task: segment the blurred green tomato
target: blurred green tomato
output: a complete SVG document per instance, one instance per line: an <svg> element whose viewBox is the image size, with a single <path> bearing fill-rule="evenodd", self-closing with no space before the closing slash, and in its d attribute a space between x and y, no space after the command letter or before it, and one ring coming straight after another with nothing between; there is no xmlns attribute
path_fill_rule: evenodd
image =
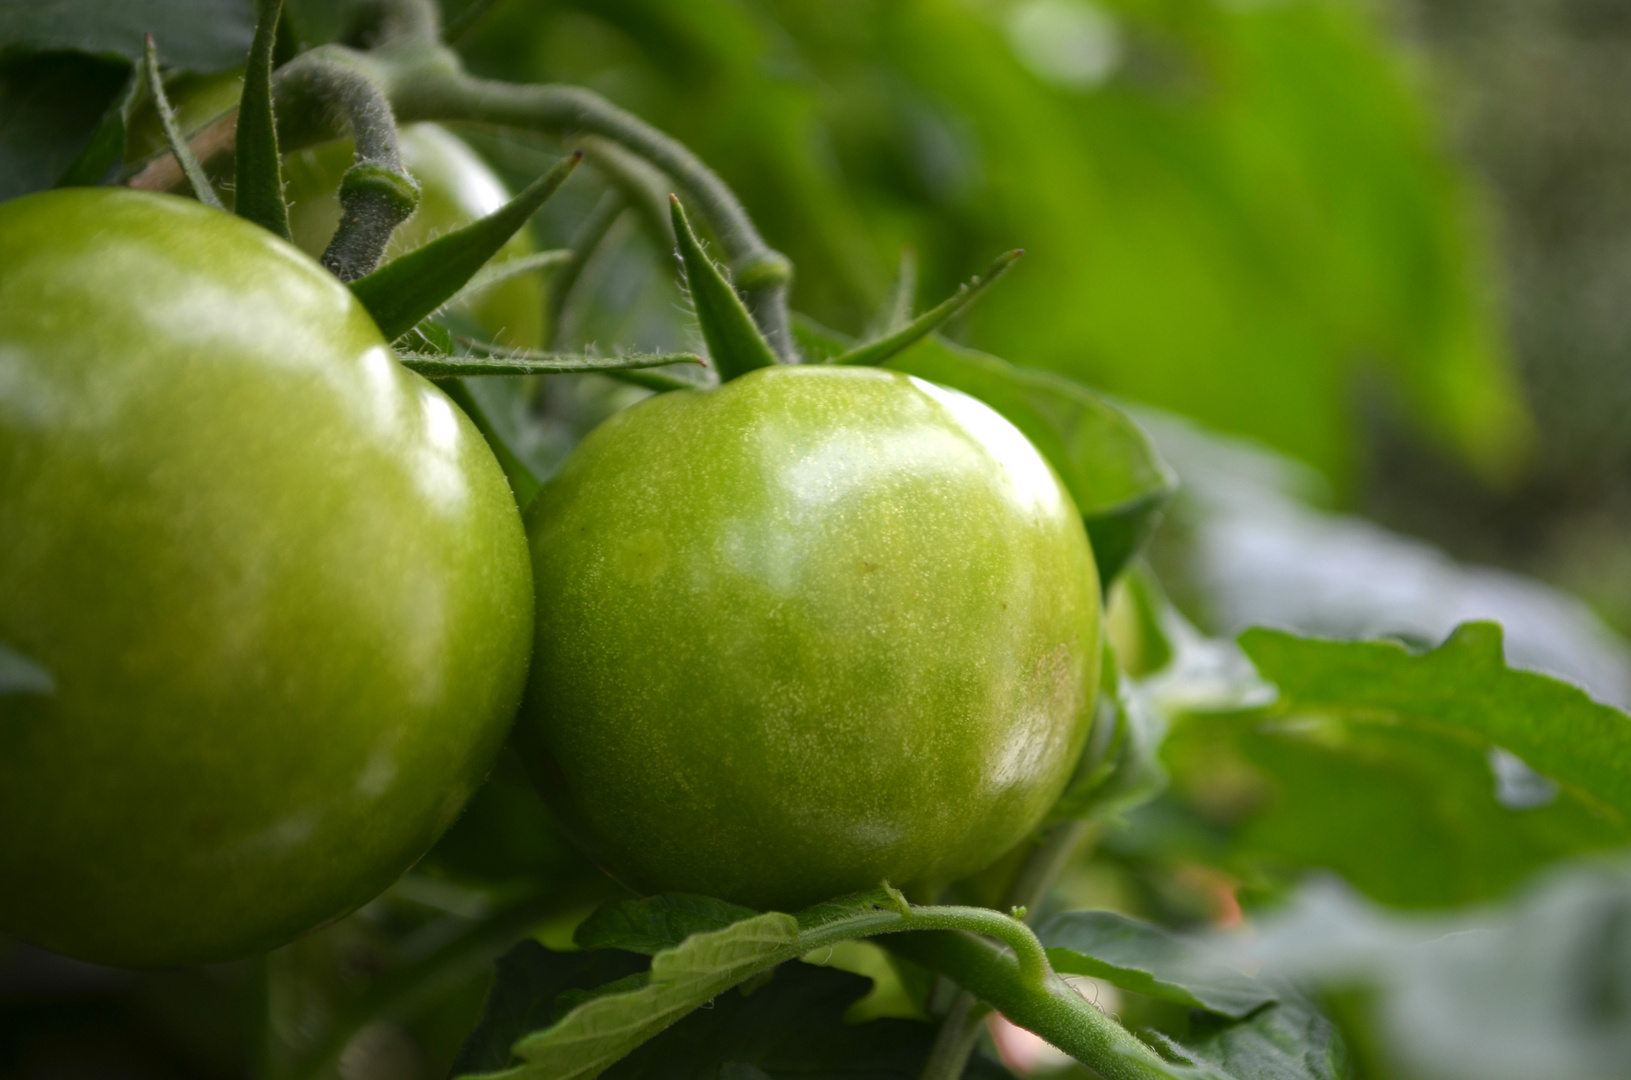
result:
<svg viewBox="0 0 1631 1080"><path fill-rule="evenodd" d="M471 422L435 386L402 368L353 294L302 252L243 220L177 197L101 188L52 191L0 204L0 641L44 670L46 692L0 693L0 931L96 963L156 967L228 960L275 947L370 900L420 857L449 825L489 769L521 698L530 645L533 597L522 522L498 464Z"/></svg>
<svg viewBox="0 0 1631 1080"><path fill-rule="evenodd" d="M1044 458L1008 421L974 398L901 374L874 369L805 366L758 370L713 390L664 393L611 417L576 448L526 513L538 599L535 657L515 740L525 763L569 830L612 874L641 891L687 891L783 911L880 883L955 878L988 864L1038 824L1068 779L1090 727L1100 656L1100 603L1096 569L1079 514Z"/></svg>
<svg viewBox="0 0 1631 1080"><path fill-rule="evenodd" d="M405 126L399 134L403 160L421 185L421 199L415 214L395 232L386 254L388 260L500 208L511 197L501 181L470 147L439 126L427 123ZM292 237L297 246L317 258L325 250L340 220L339 183L354 161L352 143L342 140L286 156L284 171ZM541 348L545 342L544 275L540 270L494 285L455 310L472 318L492 340L519 348ZM494 261L530 254L536 250L526 230L521 230L500 250Z"/></svg>

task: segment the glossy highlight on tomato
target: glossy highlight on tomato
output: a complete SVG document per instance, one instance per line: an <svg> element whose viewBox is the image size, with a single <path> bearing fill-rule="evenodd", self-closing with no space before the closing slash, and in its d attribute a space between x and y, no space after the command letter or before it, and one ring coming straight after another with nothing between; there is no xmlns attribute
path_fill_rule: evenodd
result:
<svg viewBox="0 0 1631 1080"><path fill-rule="evenodd" d="M535 658L515 739L525 762L565 825L604 867L637 890L698 892L782 911L889 881L946 880L983 867L1035 827L1068 779L1090 728L1100 654L1100 599L1095 567L1078 511L1045 461L1017 429L973 397L877 368L786 367L758 370L713 390L662 394L616 415L584 439L526 513L538 597Z"/></svg>
<svg viewBox="0 0 1631 1080"><path fill-rule="evenodd" d="M490 768L520 700L530 648L532 591L522 523L500 469L474 426L437 388L398 365L370 318L347 290L300 251L245 221L180 198L112 188L41 193L0 205L0 640L48 673L53 692L0 695L0 931L93 962L144 967L222 961L263 951L352 910L384 889L437 839Z"/></svg>

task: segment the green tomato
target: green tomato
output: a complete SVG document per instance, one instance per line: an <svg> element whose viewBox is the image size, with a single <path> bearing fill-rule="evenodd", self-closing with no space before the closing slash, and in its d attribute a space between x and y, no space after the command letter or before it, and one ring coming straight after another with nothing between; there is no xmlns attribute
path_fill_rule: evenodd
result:
<svg viewBox="0 0 1631 1080"><path fill-rule="evenodd" d="M420 202L413 216L396 230L385 255L388 260L493 212L509 201L510 195L499 178L466 144L438 125L423 123L404 127L398 135L404 162L421 185ZM339 222L341 211L338 196L340 181L353 162L352 143L342 140L286 156L284 170L292 236L295 244L316 258L325 250ZM455 309L473 319L493 340L512 347L539 348L544 344L544 279L541 270L496 284ZM495 257L494 262L535 252L525 229L513 237Z"/></svg>
<svg viewBox="0 0 1631 1080"><path fill-rule="evenodd" d="M0 622L0 642L46 669L55 693L0 698L0 931L97 963L140 966L217 962L269 949L367 902L423 854L450 823L491 766L521 697L530 648L532 602L526 538L503 474L474 426L435 386L402 368L352 294L300 251L247 222L180 198L115 189L68 189L0 203Z"/></svg>
<svg viewBox="0 0 1631 1080"><path fill-rule="evenodd" d="M1078 512L1044 459L1014 426L970 396L877 368L781 367L753 372L712 391L665 393L611 418L578 446L526 513L538 601L534 661L516 735L525 763L567 827L605 869L636 889L699 892L762 908L788 909L889 881L947 880L985 866L1036 826L1068 779L1089 731L1100 656L1100 600L1095 566Z"/></svg>

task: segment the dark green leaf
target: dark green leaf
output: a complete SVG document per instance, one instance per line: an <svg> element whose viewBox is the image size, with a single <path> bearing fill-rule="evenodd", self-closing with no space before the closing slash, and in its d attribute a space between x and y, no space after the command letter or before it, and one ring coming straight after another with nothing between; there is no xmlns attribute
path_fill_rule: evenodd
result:
<svg viewBox="0 0 1631 1080"><path fill-rule="evenodd" d="M1303 639L1273 631L1248 631L1240 643L1264 676L1279 685L1279 702L1265 711L1184 719L1168 738L1166 754L1178 791L1194 805L1231 824L1231 858L1242 872L1320 867L1335 870L1365 892L1388 903L1417 907L1461 903L1499 895L1536 868L1571 853L1612 848L1631 841L1631 719L1562 682L1506 667L1497 626L1467 623L1438 648L1421 656L1391 642L1347 643Z"/></svg>
<svg viewBox="0 0 1631 1080"><path fill-rule="evenodd" d="M237 125L235 213L287 240L291 237L287 206L284 199L271 80L278 21L282 10L282 0L258 0L258 19L245 73ZM408 329L405 325L387 338Z"/></svg>
<svg viewBox="0 0 1631 1080"><path fill-rule="evenodd" d="M1106 590L1128 560L1140 550L1157 521L1160 508L1175 488L1176 480L1139 427L1121 411L1078 384L1054 374L1016 367L989 355L930 338L888 361L887 367L966 392L989 405L1020 429L1050 462L1075 500L1091 538L1103 586Z"/></svg>
<svg viewBox="0 0 1631 1080"><path fill-rule="evenodd" d="M152 33L162 44L162 54L167 66L197 71L219 71L241 62L250 45L253 29L252 4L247 0L8 0L0 6L0 51L71 52L121 56L133 63L142 57L144 34Z"/></svg>
<svg viewBox="0 0 1631 1080"><path fill-rule="evenodd" d="M480 1021L462 1046L452 1071L455 1076L490 1072L507 1068L513 1060L512 1047L524 1035L548 1027L556 1018L558 997L573 990L589 990L643 971L647 961L633 954L611 951L588 953L556 953L531 940L524 940L497 961L497 973Z"/></svg>
<svg viewBox="0 0 1631 1080"><path fill-rule="evenodd" d="M854 347L831 359L831 363L849 365L879 365L920 341L967 308L1006 272L1024 253L1016 249L1001 256L981 275L959 288L955 294L935 307L879 339Z"/></svg>
<svg viewBox="0 0 1631 1080"><path fill-rule="evenodd" d="M117 179L125 157L131 117L141 84L142 63L132 65L124 87L109 106L80 154L57 182L57 186L97 186L111 183Z"/></svg>
<svg viewBox="0 0 1631 1080"><path fill-rule="evenodd" d="M1123 989L1239 1020L1277 999L1266 986L1228 966L1205 945L1183 939L1158 926L1107 911L1077 911L1055 915L1035 930L1057 972L1098 977Z"/></svg>
<svg viewBox="0 0 1631 1080"><path fill-rule="evenodd" d="M918 1020L883 1019L861 1024L845 1023L845 1011L868 992L872 980L846 972L793 962L775 969L774 978L750 995L729 991L715 1000L712 1008L694 1012L602 1074L605 1080L712 1080L716 1077L767 1077L777 1080L832 1080L863 1077L867 1080L918 1080L936 1033L935 1025ZM970 1080L992 1080L1009 1075L997 1065L977 1058L963 1075Z"/></svg>
<svg viewBox="0 0 1631 1080"><path fill-rule="evenodd" d="M54 186L77 168L79 163L129 83L132 68L126 63L70 54L0 56L0 199L7 199Z"/></svg>
<svg viewBox="0 0 1631 1080"><path fill-rule="evenodd" d="M18 651L0 643L0 696L17 695L51 696L56 692L55 682L49 671Z"/></svg>
<svg viewBox="0 0 1631 1080"><path fill-rule="evenodd" d="M564 159L494 213L436 239L349 283L349 287L373 316L387 338L395 339L454 297L510 239L569 176L583 156L579 152Z"/></svg>
<svg viewBox="0 0 1631 1080"><path fill-rule="evenodd" d="M574 942L582 949L614 948L649 955L677 946L693 933L715 931L760 914L752 909L704 896L670 893L642 899L603 905L578 927L574 935Z"/></svg>
<svg viewBox="0 0 1631 1080"><path fill-rule="evenodd" d="M705 253L691 228L677 197L671 196L671 211L680 255L693 305L705 342L722 379L728 380L756 369L773 366L779 362L770 346L758 329L742 300L724 274Z"/></svg>

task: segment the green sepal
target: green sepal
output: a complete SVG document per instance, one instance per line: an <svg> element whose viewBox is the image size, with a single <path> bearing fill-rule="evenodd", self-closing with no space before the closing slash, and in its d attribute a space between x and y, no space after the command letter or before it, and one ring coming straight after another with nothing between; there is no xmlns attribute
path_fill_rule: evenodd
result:
<svg viewBox="0 0 1631 1080"><path fill-rule="evenodd" d="M671 212L678 246L694 308L705 341L722 380L729 380L753 370L774 366L780 362L769 344L758 329L739 294L701 247L676 196L670 196Z"/></svg>
<svg viewBox="0 0 1631 1080"><path fill-rule="evenodd" d="M436 384L472 421L485 439L508 481L518 506L524 510L542 486L542 481L508 444L470 392L458 378L450 378Z"/></svg>
<svg viewBox="0 0 1631 1080"><path fill-rule="evenodd" d="M181 168L196 199L201 202L216 209L224 209L222 202L189 146L165 91L160 75L155 40L149 33L145 38L143 66L167 143Z"/></svg>
<svg viewBox="0 0 1631 1080"><path fill-rule="evenodd" d="M880 339L852 348L829 360L832 364L853 365L879 365L926 337L969 306L1005 273L1024 253L1017 249L1001 255L984 274L959 287L956 293L943 302Z"/></svg>
<svg viewBox="0 0 1631 1080"><path fill-rule="evenodd" d="M292 236L283 194L281 167L272 98L271 73L282 0L259 0L258 21L245 72L237 129L235 192L235 213L288 240Z"/></svg>
<svg viewBox="0 0 1631 1080"><path fill-rule="evenodd" d="M374 318L388 340L400 336L457 295L563 183L582 159L581 151L565 158L494 213L438 238L349 283L349 287Z"/></svg>
<svg viewBox="0 0 1631 1080"><path fill-rule="evenodd" d="M398 352L398 358L406 367L427 378L438 379L465 376L604 373L660 367L675 364L706 364L701 357L689 353L633 354L606 356L517 350L489 355L462 356L415 352Z"/></svg>
<svg viewBox="0 0 1631 1080"><path fill-rule="evenodd" d="M118 177L125 157L130 122L143 80L143 63L137 62L132 67L126 82L97 125L84 149L57 181L56 187L97 186L113 183Z"/></svg>

